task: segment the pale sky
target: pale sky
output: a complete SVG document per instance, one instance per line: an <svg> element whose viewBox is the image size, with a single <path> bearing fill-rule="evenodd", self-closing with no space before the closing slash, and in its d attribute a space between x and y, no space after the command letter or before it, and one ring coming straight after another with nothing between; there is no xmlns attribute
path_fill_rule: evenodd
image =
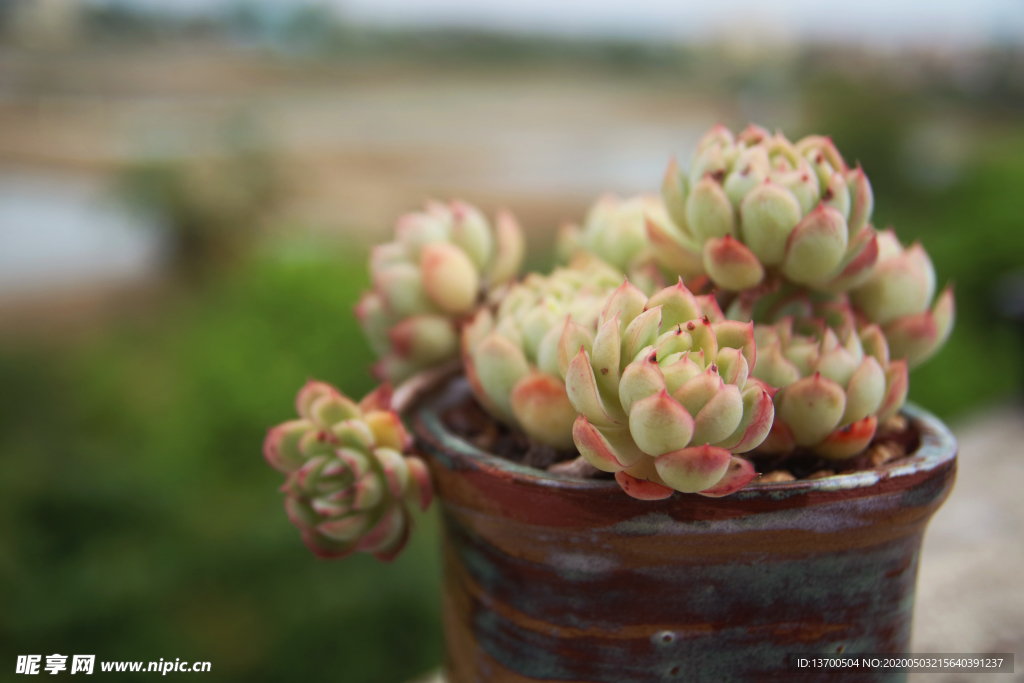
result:
<svg viewBox="0 0 1024 683"><path fill-rule="evenodd" d="M999 41L1024 42L1024 3L1020 0L860 0L853 2L822 2L818 0L598 0L315 0L314 4L329 5L354 22L392 26L447 26L476 27L527 33L550 33L566 35L603 35L668 39L707 39L732 34L755 37L762 31L772 38L869 43L885 46L911 43L963 45ZM239 0L118 0L130 4L174 11L212 11L239 4ZM256 3L279 8L299 4L293 0L252 0ZM89 0L97 4L110 0Z"/></svg>

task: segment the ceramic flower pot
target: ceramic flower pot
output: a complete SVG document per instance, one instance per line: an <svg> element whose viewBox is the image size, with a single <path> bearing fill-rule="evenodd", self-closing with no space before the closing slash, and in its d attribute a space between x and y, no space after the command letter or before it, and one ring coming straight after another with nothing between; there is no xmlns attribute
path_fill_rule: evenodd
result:
<svg viewBox="0 0 1024 683"><path fill-rule="evenodd" d="M467 387L458 379L415 412L415 432L429 460L443 512L445 580L443 602L448 683L563 681L622 683L661 681L894 681L906 678L900 673L789 671L787 653L900 653L909 649L919 552L926 524L953 487L957 444L943 423L915 406L903 411L921 437L917 451L880 469L814 480L756 485L721 499L679 494L663 501L640 501L626 496L614 481L570 479L519 465L477 449L445 428L440 416L446 408L466 398Z"/></svg>

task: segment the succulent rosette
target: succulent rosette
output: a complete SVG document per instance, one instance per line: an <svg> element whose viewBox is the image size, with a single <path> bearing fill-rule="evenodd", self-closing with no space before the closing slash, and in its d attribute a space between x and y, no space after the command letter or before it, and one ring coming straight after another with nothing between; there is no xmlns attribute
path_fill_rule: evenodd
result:
<svg viewBox="0 0 1024 683"><path fill-rule="evenodd" d="M459 346L458 322L473 313L487 295L510 282L520 270L525 250L522 232L512 215L499 211L493 227L479 210L466 203L454 201L448 204L429 202L424 211L406 214L398 222L395 241L377 246L371 252L369 263L373 290L364 294L354 310L380 362L373 369L379 378L398 382L419 371L458 357Z"/></svg>
<svg viewBox="0 0 1024 683"><path fill-rule="evenodd" d="M908 388L908 366L905 360L891 358L885 334L877 324L857 326L853 309L843 301L830 301L814 306L814 317L787 315L776 323L755 325L754 333L759 353L751 375L769 389L775 405L775 419L770 435L758 449L760 453L787 454L799 448L808 449L825 458L842 459L852 457L868 447L879 425L884 425L904 404ZM802 303L790 303L791 310L810 305L805 298Z"/></svg>
<svg viewBox="0 0 1024 683"><path fill-rule="evenodd" d="M651 236L662 234L671 220L660 197L652 195L639 195L623 199L611 194L603 196L589 209L582 226L566 225L560 230L557 243L558 258L565 264L581 252L588 253L613 266L629 277L630 281L644 291L652 292L664 285L655 251L657 247ZM672 274L689 278L703 273L701 259L697 257L673 264Z"/></svg>
<svg viewBox="0 0 1024 683"><path fill-rule="evenodd" d="M397 414L389 409L390 392L386 387L373 392L358 404L324 382L310 381L299 391L296 401L299 418L271 428L264 443L264 457L270 465L288 476L284 485L285 507L290 520L300 529L304 543L320 558L341 558L360 550L385 561L393 560L406 544L411 526L409 503L426 510L432 499L431 479L425 464L417 457L405 455L412 443Z"/></svg>
<svg viewBox="0 0 1024 683"><path fill-rule="evenodd" d="M756 475L750 462L734 455L752 450L768 436L775 410L766 389L757 382L748 382L749 372L758 360L752 324L709 317L707 307L680 282L648 297L627 281L610 296L597 319L596 332L572 319L564 327L557 354L570 401L579 414L573 425L573 438L582 456L597 469L615 473L617 481L629 495L643 499L662 499L677 491L722 497L743 487Z"/></svg>
<svg viewBox="0 0 1024 683"><path fill-rule="evenodd" d="M697 258L712 281L724 290L741 291L751 289L774 277L824 291L845 291L863 283L870 275L879 254L875 231L870 223L874 199L869 181L860 166L851 169L828 137L810 136L794 144L779 133L773 135L754 125L735 136L722 125L716 125L700 140L688 173L672 161L666 171L662 190L665 206L673 221L649 224L658 246L655 253L663 267L672 271L673 265Z"/></svg>
<svg viewBox="0 0 1024 683"><path fill-rule="evenodd" d="M850 293L851 301L867 320L881 326L893 357L906 359L912 369L933 355L947 340L952 330L955 316L955 304L952 287L948 286L935 298L936 278L931 260L921 245L917 243L905 249L891 229L880 232L878 237L879 249L878 263L868 281Z"/></svg>
<svg viewBox="0 0 1024 683"><path fill-rule="evenodd" d="M468 380L478 400L491 414L507 424L520 428L535 441L562 449L573 447L572 426L577 414L568 399L559 369L558 345L566 319L573 319L585 326L594 327L607 296L624 281L622 274L599 259L580 257L569 267L559 268L549 275L530 274L506 293L495 311L484 308L464 327L462 336L463 362Z"/></svg>

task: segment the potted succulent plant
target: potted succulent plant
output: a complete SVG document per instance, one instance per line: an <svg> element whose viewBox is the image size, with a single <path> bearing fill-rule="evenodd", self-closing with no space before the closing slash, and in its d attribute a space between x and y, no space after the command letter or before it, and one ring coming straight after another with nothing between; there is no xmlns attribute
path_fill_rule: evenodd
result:
<svg viewBox="0 0 1024 683"><path fill-rule="evenodd" d="M952 487L957 445L943 425L918 408L905 405L909 369L939 349L952 328L955 306L950 288L935 297L935 271L920 244L904 249L891 230L877 232L871 224L874 195L863 169L849 167L829 139L813 135L796 143L752 125L737 136L717 125L701 139L688 173L670 163L660 196L599 199L580 227L564 227L558 239L559 268L517 277L524 252L522 233L509 213L490 222L464 203L435 204L399 220L396 241L374 248L369 262L373 286L355 310L380 360L374 371L386 383L358 405L324 383L310 382L297 396L299 418L271 429L264 448L268 463L287 474L285 508L314 554L331 558L366 550L387 561L400 551L409 531L408 504L427 506L436 491L444 520L446 675L451 683L489 681L818 680L821 673L787 671L788 653L906 652L909 642L918 552L925 524ZM844 680L895 680L898 674L846 670Z"/></svg>

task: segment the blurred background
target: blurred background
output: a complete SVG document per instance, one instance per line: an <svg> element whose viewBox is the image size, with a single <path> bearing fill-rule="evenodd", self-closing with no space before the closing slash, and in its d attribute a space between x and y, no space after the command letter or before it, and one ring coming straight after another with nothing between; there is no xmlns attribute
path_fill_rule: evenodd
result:
<svg viewBox="0 0 1024 683"><path fill-rule="evenodd" d="M434 513L421 517L411 547L391 566L360 556L339 564L313 560L282 513L278 477L259 456L265 427L291 416L294 392L308 376L328 380L356 397L370 390L369 353L350 310L367 278L363 262L369 244L387 237L397 216L429 198L462 197L487 209L511 208L529 232L532 267L547 268L554 229L580 217L599 192L655 192L670 155L687 160L699 135L717 120L738 129L753 121L797 137L813 132L831 133L848 160L862 162L876 191L875 223L925 243L942 282L956 282L959 325L942 353L911 376L911 398L950 422L963 444L958 488L931 526L922 559L915 652L1014 651L1024 667L1024 508L1024 414L1017 403L1024 372L1024 10L1017 0L814 3L798 0L695 3L660 0L479 3L468 0L342 0L314 3L223 0L0 0L0 679L7 679L17 654L96 654L100 660L208 660L215 680L399 683L441 664L437 525Z"/></svg>

